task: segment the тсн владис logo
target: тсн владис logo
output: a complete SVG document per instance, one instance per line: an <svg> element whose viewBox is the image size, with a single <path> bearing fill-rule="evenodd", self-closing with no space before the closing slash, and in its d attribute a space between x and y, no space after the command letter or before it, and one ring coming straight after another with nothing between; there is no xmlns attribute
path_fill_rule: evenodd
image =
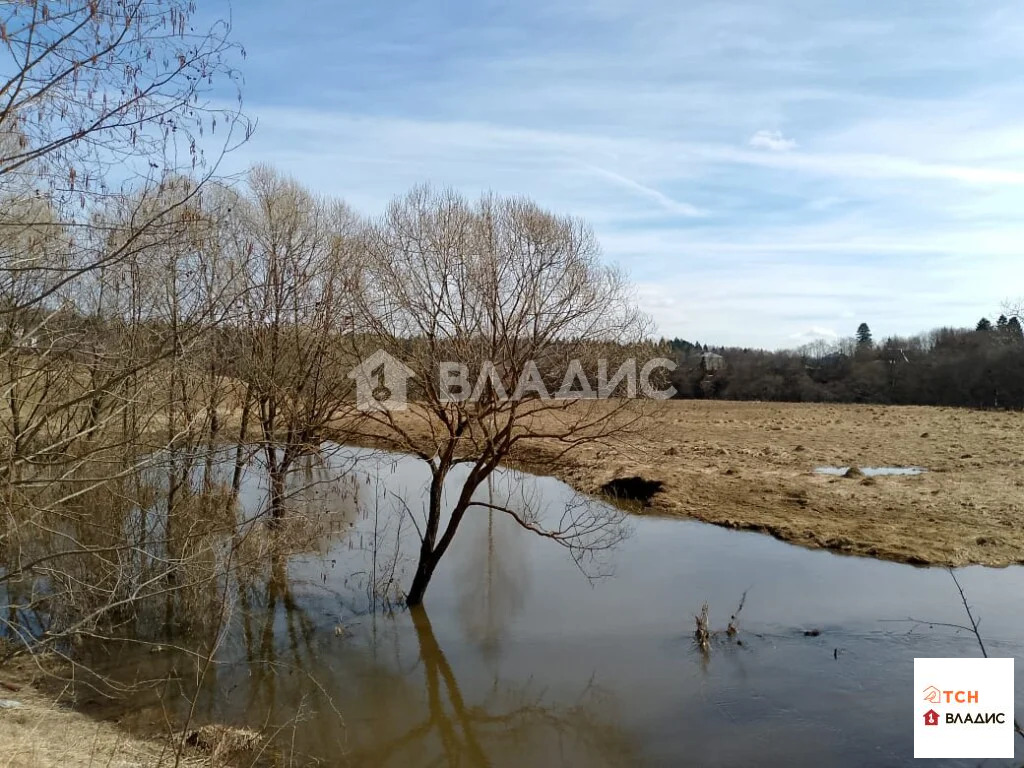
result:
<svg viewBox="0 0 1024 768"><path fill-rule="evenodd" d="M914 716L914 758L962 758L973 759L1014 757L1013 659L928 659L916 658L914 666L915 687Z"/></svg>

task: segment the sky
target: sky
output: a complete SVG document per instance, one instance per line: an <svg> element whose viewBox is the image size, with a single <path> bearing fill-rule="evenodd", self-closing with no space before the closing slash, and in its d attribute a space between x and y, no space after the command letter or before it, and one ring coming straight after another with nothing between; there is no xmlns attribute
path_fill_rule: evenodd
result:
<svg viewBox="0 0 1024 768"><path fill-rule="evenodd" d="M485 190L531 197L548 209L588 219L600 239L604 258L630 273L640 306L652 316L660 335L719 345L779 348L852 335L862 321L880 338L948 325L972 325L1024 295L1024 4L1018 2L811 0L688 0L416 1L376 3L246 0L230 7L235 38L244 45L244 110L259 122L253 139L226 159L228 171L267 161L320 192L343 198L365 214L381 213L388 200L421 182L453 187L473 197ZM203 7L224 14L229 6L214 0Z"/></svg>

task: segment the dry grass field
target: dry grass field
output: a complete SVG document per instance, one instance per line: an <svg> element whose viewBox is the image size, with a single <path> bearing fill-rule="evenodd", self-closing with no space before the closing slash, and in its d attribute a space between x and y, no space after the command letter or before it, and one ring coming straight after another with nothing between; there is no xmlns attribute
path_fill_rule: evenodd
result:
<svg viewBox="0 0 1024 768"><path fill-rule="evenodd" d="M720 525L764 532L795 544L918 564L962 565L972 563L999 566L1024 562L1024 414L941 408L705 401L669 401L649 404L641 439L620 450L588 445L553 465L543 459L551 448L538 443L525 458L534 469L544 467L583 492L594 492L612 478L637 475L664 483L663 491L654 496L648 513L692 518ZM923 475L845 478L814 474L815 467L824 466L919 466L928 470Z"/></svg>

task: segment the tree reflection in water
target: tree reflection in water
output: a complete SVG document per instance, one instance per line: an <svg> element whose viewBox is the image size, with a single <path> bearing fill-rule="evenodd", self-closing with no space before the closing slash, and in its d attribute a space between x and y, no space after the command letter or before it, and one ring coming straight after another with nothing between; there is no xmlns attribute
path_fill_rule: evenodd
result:
<svg viewBox="0 0 1024 768"><path fill-rule="evenodd" d="M626 766L639 763L638 752L618 724L612 700L591 683L569 701L556 701L531 684L502 679L501 674L471 662L475 645L487 661L498 660L503 650L498 644L479 644L480 637L472 634L461 686L456 671L437 638L426 610L421 607L391 617L370 616L366 634L356 629L354 637L339 637L314 620L317 609L296 598L282 558L275 564L260 605L243 606L242 639L245 649L244 675L218 681L216 699L226 693L231 697L206 710L211 717L232 713L246 723L278 729L278 747L298 764L369 766L498 766L545 765ZM471 601L484 610L486 595L497 596L478 579L467 586L485 589ZM510 605L501 597L499 607ZM490 627L499 633L500 623Z"/></svg>
<svg viewBox="0 0 1024 768"><path fill-rule="evenodd" d="M640 764L639 751L619 723L613 700L592 683L561 700L531 682L507 678L479 663L510 650L497 646L481 649L476 642L462 646L455 665L441 646L425 608L420 607L389 618L377 614L351 637L340 637L317 620L318 606L304 601L288 578L283 557L275 562L265 586L240 602L239 631L229 643L228 654L203 677L192 727L210 722L255 727L272 736L272 752L291 765L406 767L425 766L512 766L533 765L626 766ZM162 655L140 661L152 675L165 665L164 674L177 682L157 700L154 690L134 701L134 711L146 706L154 713L177 707L176 723L182 723L191 705L190 673L170 675L172 666L183 672L191 662Z"/></svg>
<svg viewBox="0 0 1024 768"><path fill-rule="evenodd" d="M408 613L416 635L425 691L426 707L405 730L386 738L372 739L370 744L351 754L351 764L375 766L507 766L534 765L626 766L639 763L639 754L625 733L615 725L611 704L591 685L571 704L546 703L542 695L533 695L522 685L505 685L495 676L482 703L467 702L454 671L436 637L426 609L418 607Z"/></svg>
<svg viewBox="0 0 1024 768"><path fill-rule="evenodd" d="M496 661L500 653L500 641L509 623L522 609L524 598L530 586L530 574L526 564L525 539L518 530L511 530L507 519L492 510L486 510L486 525L466 525L465 536L473 538L461 549L466 555L458 567L459 600L458 607L460 622L467 637L473 639L488 658Z"/></svg>
<svg viewBox="0 0 1024 768"><path fill-rule="evenodd" d="M592 684L567 688L531 682L531 672L546 669L542 658L521 657L522 647L511 641L511 624L522 609L531 578L526 538L501 515L485 510L460 534L472 538L451 563L451 599L433 615L450 647L445 653L424 608L389 614L375 611L360 581L354 590L338 572L326 572L323 563L344 563L347 572L367 570L378 545L375 510L359 512L347 494L344 500L314 498L344 525L326 532L326 540L301 551L273 549L236 582L231 614L212 664L206 664L202 652L216 638L178 637L153 654L147 648L108 657L107 672L126 683L142 680L163 681L134 694L113 713L131 727L164 729L215 723L256 728L271 736L272 749L286 764L338 766L503 766L544 765L628 766L639 762L639 750L620 725L612 700ZM402 532L394 525L383 540L389 553ZM358 538L372 522L374 527L369 551ZM303 481L328 493L331 484Z"/></svg>
<svg viewBox="0 0 1024 768"><path fill-rule="evenodd" d="M422 606L390 618L373 612L338 636L326 616L332 609L331 601L319 600L301 579L302 568L289 573L285 559L276 560L260 605L242 605L246 676L231 695L242 708L243 721L283 728L277 742L300 763L305 759L329 765L378 766L500 766L547 765L626 766L639 763L639 751L618 724L613 701L592 683L559 698L519 675L505 676L500 665L516 649L502 642L531 585L524 537L501 516L487 510L463 533L473 538L460 551L466 554L453 563L457 593L454 611L444 611L446 632L464 636L470 644L459 644L454 664L436 637L430 617Z"/></svg>

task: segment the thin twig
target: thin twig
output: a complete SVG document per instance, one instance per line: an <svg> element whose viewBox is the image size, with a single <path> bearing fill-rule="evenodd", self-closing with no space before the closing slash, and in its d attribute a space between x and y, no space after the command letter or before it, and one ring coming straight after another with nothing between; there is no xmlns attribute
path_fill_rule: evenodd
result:
<svg viewBox="0 0 1024 768"><path fill-rule="evenodd" d="M978 629L979 624L974 618L963 589L952 568L947 568L949 573L957 587L961 597L963 605L971 625L970 628L976 638L982 653L985 658L989 658L982 638ZM1024 739L1024 729L1016 718L1014 720L1014 731Z"/></svg>
<svg viewBox="0 0 1024 768"><path fill-rule="evenodd" d="M984 657L988 659L988 654L978 628L978 623L974 618L962 587L956 576L955 571L951 568L947 569L955 584L959 592L966 613L971 625L970 629L975 636Z"/></svg>

